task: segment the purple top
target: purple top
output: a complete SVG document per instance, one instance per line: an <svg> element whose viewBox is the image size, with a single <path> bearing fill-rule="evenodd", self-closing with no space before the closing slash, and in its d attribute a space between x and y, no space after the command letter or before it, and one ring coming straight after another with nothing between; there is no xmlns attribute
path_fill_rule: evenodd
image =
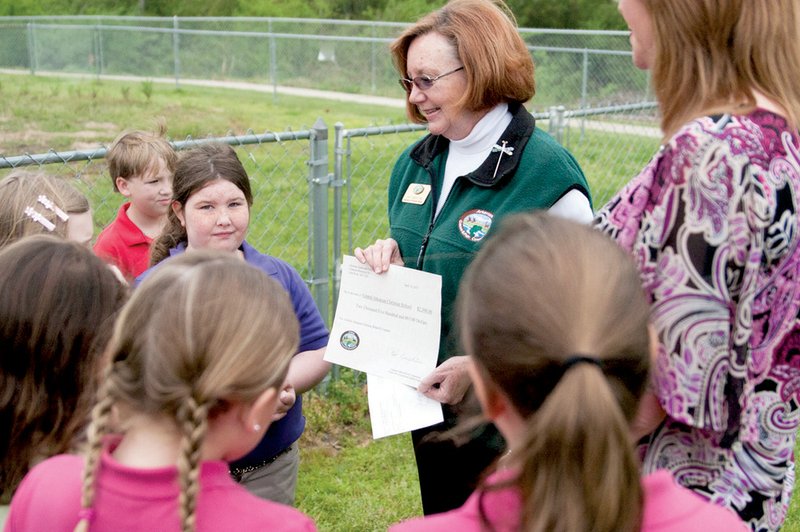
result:
<svg viewBox="0 0 800 532"><path fill-rule="evenodd" d="M279 282L289 292L300 327L300 337L299 352L311 351L326 347L328 340L328 331L310 292L306 284L294 268L282 260L261 253L244 241L241 247L246 262L257 267ZM265 435L255 449L231 465L241 467L258 463L273 457L285 449L300 437L305 427L305 419L302 414L302 397L298 394L296 402L283 418L271 424ZM170 250L170 257L185 253L186 244L182 243ZM137 284L159 265L155 265L136 278Z"/></svg>
<svg viewBox="0 0 800 532"><path fill-rule="evenodd" d="M798 194L800 190L800 161L797 132L790 130L784 118L760 108L747 116L703 117L683 126L639 175L620 191L597 215L596 225L633 254L652 304L652 318L661 342L653 375L655 390L668 418L643 444L644 474L666 467L679 482L717 503L734 509L752 527L774 529L783 522L789 505L794 477L793 451L800 413L800 325L798 321L800 260L798 245Z"/></svg>

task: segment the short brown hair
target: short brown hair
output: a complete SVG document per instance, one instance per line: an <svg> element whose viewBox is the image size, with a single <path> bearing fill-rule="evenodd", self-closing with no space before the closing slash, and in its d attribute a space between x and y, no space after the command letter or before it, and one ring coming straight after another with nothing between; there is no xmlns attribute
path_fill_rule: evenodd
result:
<svg viewBox="0 0 800 532"><path fill-rule="evenodd" d="M117 176L126 179L133 177L142 177L153 165L158 158L162 160L170 173L174 173L177 160L176 152L164 136L165 132L163 126L156 134L138 130L130 130L122 132L113 142L108 151L106 157L110 176L115 191L119 192L116 182Z"/></svg>
<svg viewBox="0 0 800 532"><path fill-rule="evenodd" d="M800 9L795 0L643 0L652 21L655 38L655 53L652 68L653 87L660 107L664 134L669 138L683 124L704 114L723 113L740 114L755 108L754 91L759 91L783 107L792 126L800 126Z"/></svg>
<svg viewBox="0 0 800 532"><path fill-rule="evenodd" d="M418 37L433 32L441 34L451 43L464 67L469 86L458 104L471 111L488 109L502 102L513 103L524 103L535 95L534 65L530 54L517 29L515 18L503 0L452 0L440 9L425 16L402 33L390 46L394 65L401 77L407 77L407 56L410 45ZM407 112L410 119L417 123L425 123L425 119L416 106L407 101Z"/></svg>

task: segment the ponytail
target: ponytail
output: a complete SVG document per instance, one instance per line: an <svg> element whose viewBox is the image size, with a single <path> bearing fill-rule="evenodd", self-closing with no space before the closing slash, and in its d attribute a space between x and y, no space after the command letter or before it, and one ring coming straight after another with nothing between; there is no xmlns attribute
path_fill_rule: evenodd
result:
<svg viewBox="0 0 800 532"><path fill-rule="evenodd" d="M150 266L154 266L168 257L169 257L169 251L180 243L187 240L187 236L185 228L181 225L180 221L174 212L171 207L167 213L167 218L165 226L160 235L155 239L151 245L150 256Z"/></svg>
<svg viewBox="0 0 800 532"><path fill-rule="evenodd" d="M578 364L566 372L534 415L529 416L525 442L520 449L514 449L522 466L517 482L524 500L520 529L526 531L560 531L591 530L595 532L638 532L641 519L642 492L640 484L638 463L630 442L628 424L606 375L601 368L588 364Z"/></svg>

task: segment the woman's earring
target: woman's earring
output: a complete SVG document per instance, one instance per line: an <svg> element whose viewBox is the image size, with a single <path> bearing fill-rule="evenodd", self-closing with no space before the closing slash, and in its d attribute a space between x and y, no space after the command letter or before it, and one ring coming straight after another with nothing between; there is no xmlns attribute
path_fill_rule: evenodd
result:
<svg viewBox="0 0 800 532"><path fill-rule="evenodd" d="M256 423L253 427L254 432L259 432L261 429L262 428L261 425Z"/></svg>

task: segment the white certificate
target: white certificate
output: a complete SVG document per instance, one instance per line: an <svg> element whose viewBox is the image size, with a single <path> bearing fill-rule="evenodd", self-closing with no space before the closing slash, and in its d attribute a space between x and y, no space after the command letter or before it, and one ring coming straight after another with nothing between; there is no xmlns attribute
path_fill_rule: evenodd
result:
<svg viewBox="0 0 800 532"><path fill-rule="evenodd" d="M368 374L368 402L373 438L377 439L429 426L443 421L443 413L441 404L437 401L424 396L415 389L375 375Z"/></svg>
<svg viewBox="0 0 800 532"><path fill-rule="evenodd" d="M343 262L339 298L329 341L324 358L328 361L401 383L416 388L421 380L436 367L439 345L441 314L441 277L435 274L393 265L384 274L375 274L370 267L360 264L353 256L345 256Z"/></svg>

